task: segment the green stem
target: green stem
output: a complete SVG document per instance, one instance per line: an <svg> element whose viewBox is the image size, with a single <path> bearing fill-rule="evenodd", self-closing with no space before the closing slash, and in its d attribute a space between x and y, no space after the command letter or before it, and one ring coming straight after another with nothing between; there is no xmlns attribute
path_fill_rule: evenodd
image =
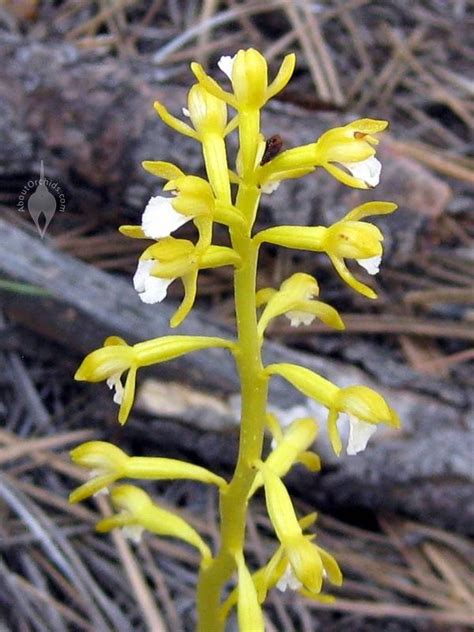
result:
<svg viewBox="0 0 474 632"><path fill-rule="evenodd" d="M225 622L219 615L219 610L222 590L235 568L235 556L243 553L244 545L248 494L255 476L253 465L261 456L264 432L268 385L268 378L264 375L257 329L256 303L255 299L258 247L254 244L249 233L231 233L232 246L242 259L243 265L235 271L234 280L235 300L238 340L236 347L237 364L240 378L242 399L239 455L234 475L227 489L220 494L221 544L218 554L206 567L201 568L197 591L198 617L198 632L220 632L224 630ZM239 191L236 205L249 217L254 217L259 198L258 188L243 186Z"/></svg>

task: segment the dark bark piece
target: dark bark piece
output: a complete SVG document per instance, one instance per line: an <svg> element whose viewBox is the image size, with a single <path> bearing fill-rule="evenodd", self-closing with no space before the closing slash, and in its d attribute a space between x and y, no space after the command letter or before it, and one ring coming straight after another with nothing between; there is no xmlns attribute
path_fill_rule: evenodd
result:
<svg viewBox="0 0 474 632"><path fill-rule="evenodd" d="M474 500L472 496L472 402L467 395L462 399L448 398L444 401L434 395L422 394L406 385L402 388L383 388L361 370L349 365L267 343L264 354L267 363L293 362L315 370L341 386L358 383L378 388L397 409L403 421L403 431L399 434L380 429L366 452L356 457L333 458L324 438L326 433L321 430L318 448L329 467L318 479L298 473L298 485L320 500L323 496L342 506L357 504L401 510L423 519L429 516L434 522L471 533L474 522ZM131 284L54 250L48 244L0 219L0 276L35 285L48 292L47 297L2 292L0 301L7 314L45 337L52 339L79 353L88 352L100 345L105 337L112 334L121 335L129 342L170 334L168 320L174 308L165 303L156 307L141 304ZM220 350L209 350L154 367L150 372L161 379L182 381L227 396L238 392L238 383L233 360L229 354ZM288 418L312 414L323 424L324 410L309 403L281 380L273 380L271 402ZM176 333L233 336L232 332L210 322L209 318L195 309ZM203 440L194 446L201 459L206 459L207 442ZM225 444L230 438L218 439ZM385 370L381 359L380 370Z"/></svg>

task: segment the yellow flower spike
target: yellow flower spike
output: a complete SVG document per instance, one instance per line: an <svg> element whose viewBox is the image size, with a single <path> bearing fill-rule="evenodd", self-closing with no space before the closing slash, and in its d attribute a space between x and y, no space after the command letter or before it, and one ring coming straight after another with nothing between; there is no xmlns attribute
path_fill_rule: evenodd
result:
<svg viewBox="0 0 474 632"><path fill-rule="evenodd" d="M328 380L308 369L297 365L283 363L270 365L265 368L265 373L270 376L273 375L279 375L289 382L298 390L308 397L316 400L328 408L330 408L336 400L338 393L340 389Z"/></svg>
<svg viewBox="0 0 474 632"><path fill-rule="evenodd" d="M140 527L158 535L168 536L180 539L197 548L203 557L203 562L208 562L211 557L209 548L196 531L184 520L179 516L156 505L151 499L146 492L132 485L122 485L112 490L111 494L112 504L122 512L102 520L95 526L98 532L107 532L117 527Z"/></svg>
<svg viewBox="0 0 474 632"><path fill-rule="evenodd" d="M76 503L96 494L110 485L118 479L124 476L127 461L129 457L121 450L112 444L101 441L89 441L77 447L70 452L71 459L76 464L82 467L91 469L91 479L76 489L69 495L69 503Z"/></svg>
<svg viewBox="0 0 474 632"><path fill-rule="evenodd" d="M161 362L171 360L191 352L210 347L220 347L233 349L234 343L220 338L192 336L169 336L151 340L130 347L122 338L113 336L106 339L103 347L94 351L87 355L76 372L75 379L79 381L99 382L106 380L109 387L115 389L114 400L120 406L118 419L122 425L126 422L134 399L136 372L138 368ZM122 374L128 370L128 374L124 388L121 381Z"/></svg>
<svg viewBox="0 0 474 632"><path fill-rule="evenodd" d="M242 554L236 556L236 560L238 573L238 600L237 605L239 629L243 631L254 632L264 632L265 626L262 611L260 607L256 589L251 575L246 565Z"/></svg>
<svg viewBox="0 0 474 632"><path fill-rule="evenodd" d="M262 337L270 321L284 313L291 322L291 326L297 326L301 324L309 325L317 316L326 324L341 330L345 326L336 310L323 302L313 300L313 297L319 295L319 288L317 282L312 276L302 273L296 273L281 284L280 290L268 298L267 305L258 323L258 333Z"/></svg>
<svg viewBox="0 0 474 632"><path fill-rule="evenodd" d="M265 466L271 469L278 477L283 478L293 466L313 443L316 437L318 428L314 419L310 418L296 419L290 424L278 443L266 459ZM249 493L249 497L253 495L258 488L263 484L262 474L258 472Z"/></svg>

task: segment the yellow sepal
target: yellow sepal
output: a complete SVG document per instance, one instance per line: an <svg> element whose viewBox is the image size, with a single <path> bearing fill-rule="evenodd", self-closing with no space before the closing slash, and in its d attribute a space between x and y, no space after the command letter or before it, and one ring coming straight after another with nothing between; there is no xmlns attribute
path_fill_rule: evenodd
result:
<svg viewBox="0 0 474 632"><path fill-rule="evenodd" d="M171 163L163 161L143 161L142 166L145 170L154 175L160 178L167 180L173 180L181 177L185 175L183 171L175 165Z"/></svg>
<svg viewBox="0 0 474 632"><path fill-rule="evenodd" d="M157 100L154 104L154 108L157 113L164 123L176 131L181 134L192 138L198 141L198 134L186 123L175 117L169 113L165 106L160 103Z"/></svg>

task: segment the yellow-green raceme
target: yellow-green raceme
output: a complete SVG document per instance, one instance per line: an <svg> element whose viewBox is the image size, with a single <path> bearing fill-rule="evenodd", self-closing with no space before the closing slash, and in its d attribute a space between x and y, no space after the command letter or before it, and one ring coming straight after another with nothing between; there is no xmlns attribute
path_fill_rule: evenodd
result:
<svg viewBox="0 0 474 632"><path fill-rule="evenodd" d="M197 588L197 632L224 632L229 615L234 608L241 632L256 632L265 630L264 602L270 589L295 590L311 599L332 600L327 590L342 583L342 574L336 559L315 541L315 535L307 532L316 517L312 515L299 519L283 479L295 464L314 472L322 467L314 446L318 433L326 432L336 455L342 453L341 416L349 418L349 434L344 450L351 456L363 450L381 423L395 429L401 424L396 413L379 393L363 384L339 386L303 366L286 363L265 365L261 356L267 330L275 319L286 316L292 326L310 325L316 317L333 330L345 329L338 311L324 300L326 288L314 277L314 269L293 273L272 287L257 288L258 255L264 244L327 254L339 277L352 289L371 299L376 297L375 291L348 268L358 263L370 276L378 273L383 252L383 233L366 217L389 214L397 208L392 202L376 201L362 203L329 226L271 226L259 232L254 229L262 194L271 194L285 180L306 177L334 178L346 186L364 190L377 186L383 170L375 149L388 122L374 119L345 120L315 139L309 132L307 144L268 153L268 143L261 130L261 110L286 86L295 70L296 56L287 54L274 76L262 54L253 48L222 57L217 65L223 85L196 63L190 65L196 81L189 91L186 103L172 105L173 113L158 101L153 107L163 123L201 146L205 175L188 174L186 166L155 159L144 160L143 167L159 184L136 224L119 228L124 237L146 240L133 280L138 300L151 305L165 300L169 285L179 278L184 288L183 298L169 322L177 328L189 314L197 297L200 270L228 266L233 274L236 321L236 340L196 335L170 335L131 344L114 335L106 339L102 347L89 353L76 372L76 380L106 383L113 390L120 424L127 422L134 402L138 370L211 348L232 352L241 386L240 452L230 481L204 467L172 458L131 455L107 441L92 440L73 449L70 458L90 476L69 495L73 504L109 490L113 513L96 524L100 533L120 528L125 536L137 541L144 530L156 535L176 538L198 550L200 555ZM179 512L171 512L140 487L123 481L147 482L186 479L214 485L219 495L220 541L215 551ZM268 407L268 386L275 375L327 409L326 424L306 416L282 425ZM246 519L250 501L263 488L267 510L278 542L267 562L256 570L245 551ZM227 244L215 243L214 223L229 231ZM265 453L264 433L268 429L273 439L271 449ZM234 156L227 139L235 133L239 147ZM180 236L180 228L188 223L187 237ZM234 589L225 592L230 581Z"/></svg>

